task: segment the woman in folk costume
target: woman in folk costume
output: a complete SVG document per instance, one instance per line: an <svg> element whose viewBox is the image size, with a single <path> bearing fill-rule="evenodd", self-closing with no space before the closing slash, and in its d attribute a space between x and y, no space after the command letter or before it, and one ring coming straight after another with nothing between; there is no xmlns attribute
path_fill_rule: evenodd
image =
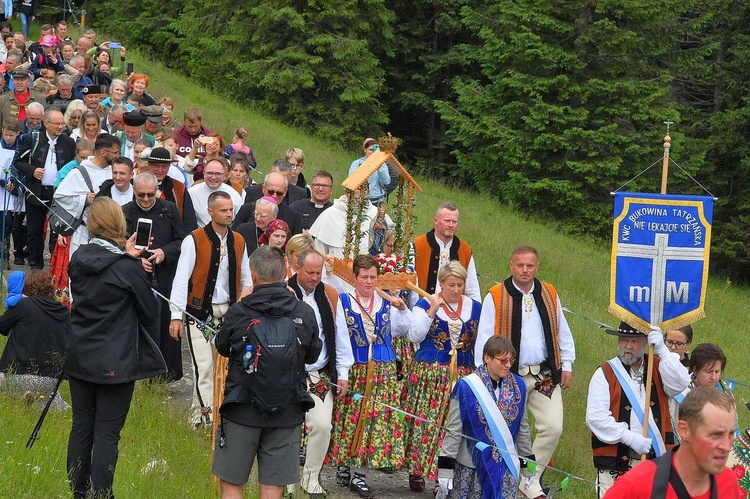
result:
<svg viewBox="0 0 750 499"><path fill-rule="evenodd" d="M419 346L403 387L402 396L403 410L436 424L430 424L408 417L405 443L406 451L405 458L409 475L410 490L421 493L425 487L425 478L437 481L437 463L434 449L439 448L442 443L445 432L441 429L447 416L451 391L457 380L474 371L473 349L482 304L464 295L467 272L459 261L451 261L437 272L441 291L430 300L423 298L418 301L412 312L413 320L408 339Z"/></svg>
<svg viewBox="0 0 750 499"><path fill-rule="evenodd" d="M509 338L494 335L486 343L483 349L483 364L473 373L459 380L452 392L446 434L442 444L438 460L439 476L439 496L454 499L493 499L517 497L520 479L527 475L519 463L519 456L529 456L532 452L528 422L525 415L526 405L526 391L523 378L509 371L515 360L516 352Z"/></svg>
<svg viewBox="0 0 750 499"><path fill-rule="evenodd" d="M341 301L345 314L355 362L349 371L350 391L344 398L338 400L334 412L331 457L338 466L337 481L340 485L347 486L361 497L372 497L372 492L365 482L366 468L398 468L402 465L404 453L402 434L402 426L397 413L384 405L397 406L400 394L396 371L396 357L391 337L408 335L412 315L401 298L382 299L375 291L379 270L379 263L371 255L359 255L354 260L355 290L349 294L341 294Z"/></svg>

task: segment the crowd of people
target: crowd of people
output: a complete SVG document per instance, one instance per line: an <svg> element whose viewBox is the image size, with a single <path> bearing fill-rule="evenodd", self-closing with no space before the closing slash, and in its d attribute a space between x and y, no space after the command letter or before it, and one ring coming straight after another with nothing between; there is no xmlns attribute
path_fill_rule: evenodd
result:
<svg viewBox="0 0 750 499"><path fill-rule="evenodd" d="M74 497L111 497L120 431L125 423L136 380L155 377L173 383L192 370L191 426L217 426L212 472L220 478L223 497L239 497L257 458L261 498L281 497L286 487L296 484L312 498L327 495L320 476L326 458L336 467L335 481L365 499L375 494L367 482L368 470L407 470L409 490L423 492L430 481L435 494L450 498L547 497L541 478L564 429L563 391L571 386L576 347L556 288L537 278L540 254L532 245L515 247L508 262L510 276L481 295L471 244L456 237L460 209L449 201L437 206L431 230L412 239L412 268L420 291L387 294L377 288L382 257L392 254L395 236L386 207L395 172L385 162L369 177L360 254L352 260L353 283L334 275L331 259L343 257L347 233L347 195L334 199L334 177L324 169L305 176L305 153L295 146L281 152L260 185L249 176L256 165L247 129L239 126L230 142L204 125L200 109L188 106L179 124L173 116L174 100L147 94L149 77L127 69L125 47L97 42L93 29L73 43L63 22L42 27L42 37L30 47L0 22L5 89L0 97L1 159L4 253L7 262L12 234L15 262L30 269L15 276L0 331L10 337L0 362L4 376L29 392L47 393L63 372L69 380L73 418L68 450L68 476ZM591 431L598 497L633 497L644 476L672 466L693 498L717 489L722 497L740 497L724 467L737 427L736 407L721 374L727 360L718 345L702 344L689 353L692 329L639 331L625 323L607 332L618 337L617 356L601 365L590 380L586 422ZM349 171L353 173L372 156L378 141L368 137ZM648 344L655 346L653 386L645 386ZM647 424L641 412L648 390L653 402ZM182 338L190 353L190 366L182 366ZM656 466L637 465L643 455L658 458ZM146 243L135 241L143 227L147 227ZM49 273L45 269L45 244L51 255ZM68 407L58 396L55 407Z"/></svg>

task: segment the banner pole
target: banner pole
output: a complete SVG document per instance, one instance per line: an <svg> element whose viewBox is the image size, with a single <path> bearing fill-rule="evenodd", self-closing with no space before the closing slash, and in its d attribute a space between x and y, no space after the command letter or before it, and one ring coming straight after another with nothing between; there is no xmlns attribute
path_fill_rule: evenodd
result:
<svg viewBox="0 0 750 499"><path fill-rule="evenodd" d="M650 415L650 409L653 375L654 351L654 345L648 345L648 355L646 385L646 396L644 408L643 437L648 437L648 423ZM662 167L661 194L667 194L667 181L669 165L669 158L671 139L669 132L670 125L674 122L666 121L667 131L663 144L664 152ZM645 453L641 455L641 461L645 461L648 457Z"/></svg>

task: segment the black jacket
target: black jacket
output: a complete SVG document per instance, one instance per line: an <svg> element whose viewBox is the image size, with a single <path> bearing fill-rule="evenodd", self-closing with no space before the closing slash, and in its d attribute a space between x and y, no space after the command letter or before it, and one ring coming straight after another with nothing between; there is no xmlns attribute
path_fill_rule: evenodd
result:
<svg viewBox="0 0 750 499"><path fill-rule="evenodd" d="M85 245L81 245L71 258L69 268L72 298L71 327L64 366L65 373L70 376L93 383L108 384L122 383L155 376L166 372L166 365L158 348L147 329L156 326L158 304L150 288L150 282L139 260L125 254L118 254L96 243L95 239Z"/></svg>
<svg viewBox="0 0 750 499"><path fill-rule="evenodd" d="M64 113L66 112L67 108L71 101L77 99L73 93L67 98L62 97L59 92L51 95L46 98L47 108L48 109L52 108L57 109Z"/></svg>
<svg viewBox="0 0 750 499"><path fill-rule="evenodd" d="M34 178L34 169L39 168L44 168L49 147L49 141L45 130L41 130L36 148L32 155L33 134L28 134L24 136L17 148L13 161L14 166L26 177L26 187L37 196L41 198L41 180ZM66 164L75 158L76 152L76 142L65 134L58 137L56 144L56 159L58 172ZM27 202L36 205L40 204L34 196L29 196Z"/></svg>
<svg viewBox="0 0 750 499"><path fill-rule="evenodd" d="M282 203L278 208L277 218L286 222L290 230L290 237L297 234L302 233L303 225L302 214L289 206ZM249 203L246 202L238 211L232 223L232 230L236 230L241 224L254 221L253 213L255 208L255 202Z"/></svg>
<svg viewBox="0 0 750 499"><path fill-rule="evenodd" d="M316 361L322 349L322 343L319 337L316 317L311 307L300 300L287 288L284 282L255 286L253 293L230 307L224 318L222 327L215 341L217 350L222 356L229 357L228 370L225 387L225 405L221 409L221 415L236 423L249 426L285 428L300 425L304 420L305 409L311 401L305 389L305 363L310 364ZM241 378L244 374L242 368L242 358L244 351L231 350L231 345L247 333L247 329L250 319L248 308L267 316L286 316L301 320L295 320L299 342L298 376L299 382L293 401L288 407L279 413L261 414L249 403L232 403L239 397Z"/></svg>
<svg viewBox="0 0 750 499"><path fill-rule="evenodd" d="M151 235L153 239L150 249L162 249L165 255L165 259L161 264L156 265L154 273L159 286L159 291L166 296L170 294L179 258L182 241L187 235L177 207L173 202L156 198L154 207L147 211L143 209L134 200L122 206L127 225L127 234L135 233L139 217L152 220Z"/></svg>
<svg viewBox="0 0 750 499"><path fill-rule="evenodd" d="M258 238L264 232L259 230L254 222L241 223L238 227L231 229L243 236L246 246L246 250L248 257L258 248Z"/></svg>
<svg viewBox="0 0 750 499"><path fill-rule="evenodd" d="M19 374L31 374L43 376L56 377L61 373L63 357L65 350L65 338L70 333L69 309L49 296L40 295L22 298L14 307L7 310L0 318L0 334L9 336L0 361L0 372Z"/></svg>

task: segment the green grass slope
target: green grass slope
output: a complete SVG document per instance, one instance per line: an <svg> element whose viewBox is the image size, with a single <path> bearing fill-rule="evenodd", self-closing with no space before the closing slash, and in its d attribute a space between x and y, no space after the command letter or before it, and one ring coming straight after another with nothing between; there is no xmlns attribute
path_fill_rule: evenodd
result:
<svg viewBox="0 0 750 499"><path fill-rule="evenodd" d="M416 230L418 234L430 229L435 208L441 201L452 200L461 208L458 235L473 245L478 272L498 281L508 276L509 253L517 244L531 244L541 252L539 277L556 285L564 306L581 315L616 326L619 321L608 314L610 245L565 235L557 225L519 215L483 195L454 189L417 177L425 192L418 197ZM119 497L208 497L209 447L204 438L188 430L163 390L139 384L123 437L115 486ZM319 168L332 172L337 186L344 178L350 164L360 153L346 151L223 99L220 93L209 93L175 72L132 55L137 72L146 72L152 80L147 91L158 98L167 95L176 100L175 116L180 120L185 107L200 107L205 125L221 133L229 141L237 127L245 126L260 170L267 172L273 160L282 157L287 147L299 147L306 152L306 178ZM64 464L70 414L52 414L44 429L44 437L31 452L22 448L39 413L2 398L0 404L0 474L8 478L0 482L0 497L62 497L66 495ZM553 465L588 480L594 480L589 434L584 421L588 382L597 366L615 355L616 341L593 322L573 314L566 315L576 341L577 359L573 371L573 386L564 393L565 429ZM750 377L744 369L746 362L750 291L719 279L710 279L706 303L707 318L695 324L695 343L710 342L720 344L730 359L724 376L750 384ZM574 498L595 497L592 484L572 479L564 496ZM750 426L750 416L744 405L750 398L750 388L740 387L735 391L743 428ZM140 470L152 459L165 459L169 464L144 475ZM559 483L565 475L548 473L546 484ZM493 283L488 279L479 279L484 291ZM661 155L660 144L654 144L654 157ZM254 180L263 181L257 173ZM334 194L342 194L339 186Z"/></svg>

